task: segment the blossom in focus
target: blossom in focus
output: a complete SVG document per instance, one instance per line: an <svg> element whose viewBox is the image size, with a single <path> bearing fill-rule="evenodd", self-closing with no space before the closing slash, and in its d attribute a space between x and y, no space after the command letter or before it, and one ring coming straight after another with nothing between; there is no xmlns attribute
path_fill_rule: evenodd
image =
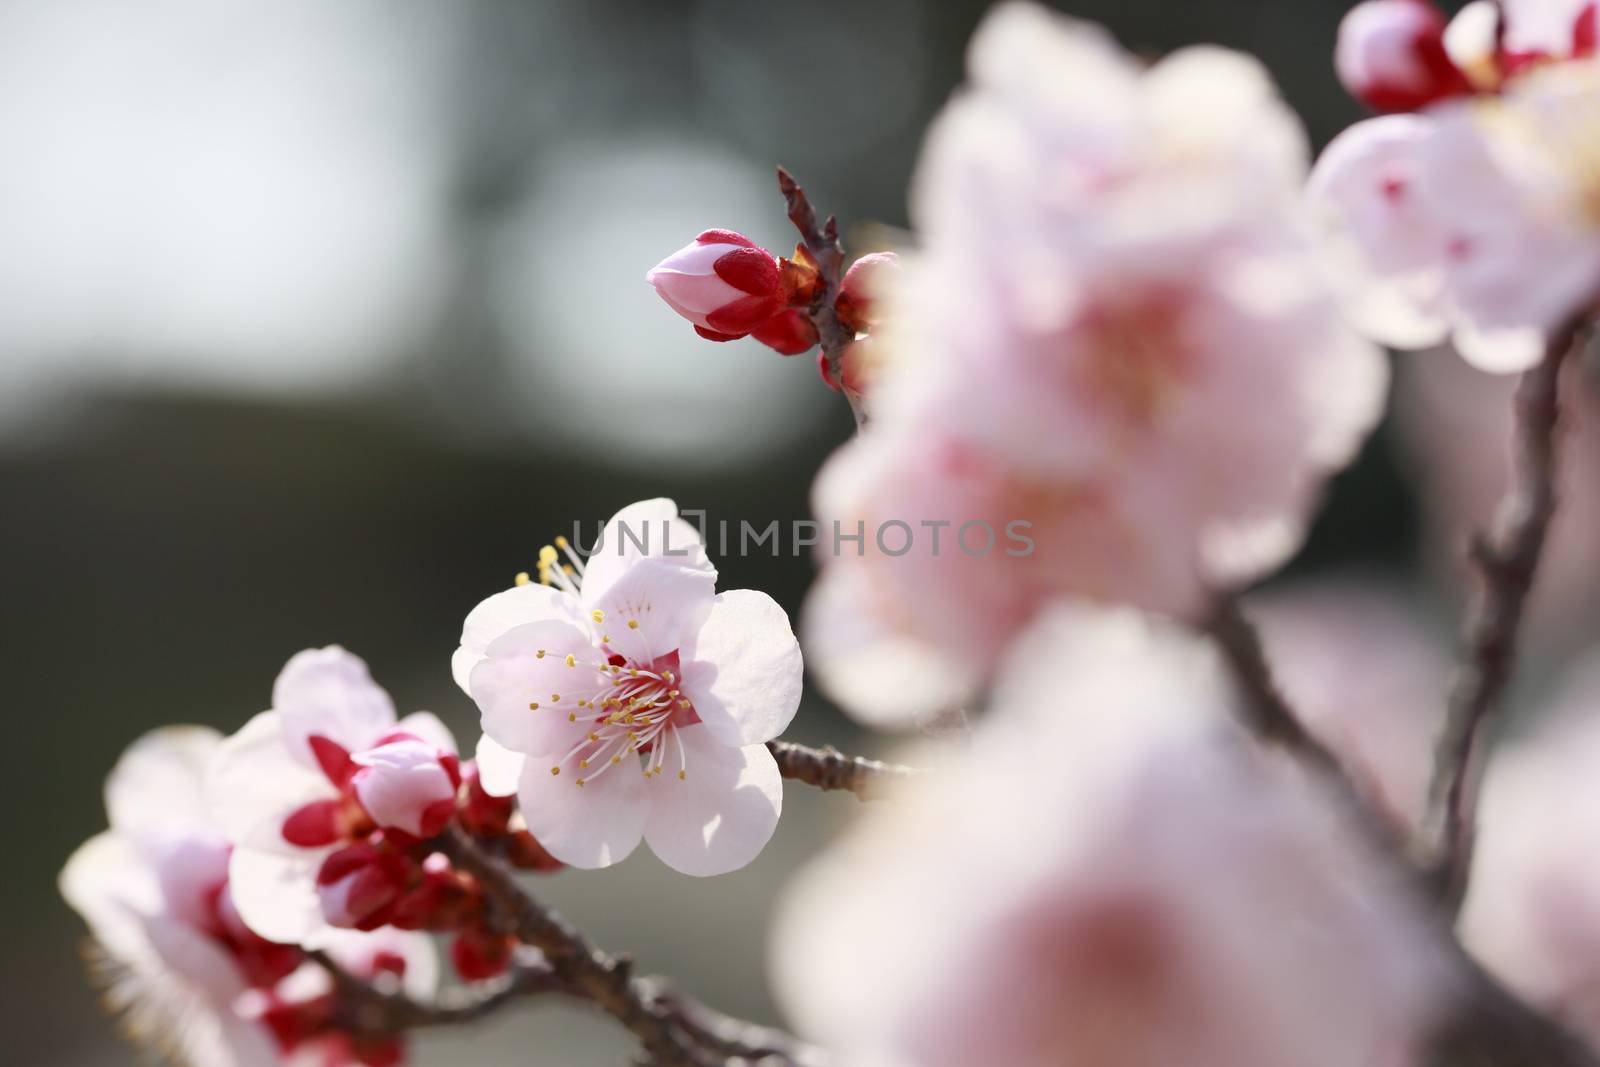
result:
<svg viewBox="0 0 1600 1067"><path fill-rule="evenodd" d="M364 1062L378 1052L391 1059L400 1051L398 1043L362 1044L327 1032L326 974L305 960L298 946L268 942L249 929L239 916L229 872L231 844L211 817L204 790L205 773L223 743L219 734L202 727L168 727L144 736L123 755L106 783L110 828L77 849L60 876L61 893L88 923L95 940L98 972L107 984L107 998L134 1037L170 1051L192 1067L265 1067L314 1054L327 1067ZM364 974L380 963L391 974L407 973L409 990L420 996L430 992L437 971L427 941L392 932L382 936L347 934L329 939L324 946L347 966Z"/></svg>
<svg viewBox="0 0 1600 1067"><path fill-rule="evenodd" d="M1352 126L1327 146L1307 187L1330 263L1341 280L1352 321L1372 338L1399 348L1421 348L1451 338L1466 360L1492 373L1519 371L1540 362L1548 338L1574 316L1594 309L1600 299L1600 60L1593 55L1594 4L1506 4L1507 49L1558 11L1568 43L1545 42L1550 51L1487 51L1463 65L1488 70L1477 78L1494 91L1448 100L1413 115L1381 117ZM1481 8L1458 15L1458 22L1481 22Z"/></svg>
<svg viewBox="0 0 1600 1067"><path fill-rule="evenodd" d="M240 912L251 929L274 940L305 943L328 926L370 929L383 924L416 873L403 854L416 837L439 832L453 808L459 777L453 737L434 715L420 711L397 721L392 699L372 680L364 662L340 647L306 650L292 657L274 683L272 709L255 717L224 743L210 771L209 799L235 846L230 866Z"/></svg>
<svg viewBox="0 0 1600 1067"><path fill-rule="evenodd" d="M765 594L747 589L715 593L716 569L708 562L698 533L668 500L655 498L625 507L605 525L586 565L562 538L540 555L541 582L520 585L484 600L467 616L453 675L479 706L486 738L477 751L481 781L489 792L517 790L528 829L552 856L575 867L602 868L625 858L643 839L666 864L691 875L712 875L743 867L759 853L774 831L782 806L782 779L765 743L780 734L798 709L802 674L800 650L783 609Z"/></svg>
<svg viewBox="0 0 1600 1067"><path fill-rule="evenodd" d="M1199 639L1124 611L1060 607L1040 620L1022 641L999 682L996 709L972 737L972 749L894 803L875 808L840 842L802 872L780 907L770 955L778 997L802 1032L836 1049L844 1067L1052 1067L1065 1063L1126 1067L1179 1063L1201 1067L1404 1065L1453 984L1442 942L1406 879L1298 764L1252 745L1230 718L1233 695L1213 650Z"/></svg>
<svg viewBox="0 0 1600 1067"><path fill-rule="evenodd" d="M1335 51L1335 68L1345 89L1372 108L1382 111L1412 111L1446 98L1471 92L1470 83L1445 50L1445 16L1428 0L1366 0L1349 11L1342 22Z"/></svg>
<svg viewBox="0 0 1600 1067"><path fill-rule="evenodd" d="M913 181L912 211L923 243L882 295L887 319L871 342L888 350L872 385L872 430L831 459L813 493L822 527L867 525L867 550L827 560L821 592L807 610L818 680L852 712L882 711L885 690L951 703L968 694L930 684L936 675L981 680L1009 639L1048 600L1069 592L1183 615L1203 610L1206 589L1249 582L1282 563L1298 546L1327 474L1347 463L1380 414L1388 371L1380 353L1346 327L1306 232L1301 191L1308 153L1303 131L1254 60L1215 48L1186 49L1144 70L1097 29L1015 2L997 8L980 27L968 53L970 84L933 124ZM1013 520L1031 524L1036 551L1016 559L996 550L978 560L949 546L960 526L981 518L1000 536ZM902 557L877 547L872 531L894 519L910 524L921 540ZM950 524L940 557L922 525Z"/></svg>
<svg viewBox="0 0 1600 1067"><path fill-rule="evenodd" d="M1600 864L1593 843L1600 830L1600 790L1594 771L1600 752L1600 660L1592 656L1572 671L1542 713L1530 736L1507 742L1496 750L1485 781L1477 821L1477 845L1460 928L1465 946L1493 973L1536 1008L1548 1011L1590 1041L1600 1041L1600 985L1596 981L1596 961L1600 959Z"/></svg>
<svg viewBox="0 0 1600 1067"><path fill-rule="evenodd" d="M666 258L649 272L646 279L671 308L694 325L696 332L711 341L730 341L749 334L777 314L787 301L777 258L741 234L727 230L709 230L700 234L695 241Z"/></svg>
<svg viewBox="0 0 1600 1067"><path fill-rule="evenodd" d="M1251 594L1245 603L1262 639L1273 676L1304 725L1333 752L1373 809L1388 819L1402 835L1418 830L1423 815L1436 737L1442 723L1449 665L1443 644L1428 631L1414 606L1415 596L1372 580L1343 577L1336 580L1301 581Z"/></svg>

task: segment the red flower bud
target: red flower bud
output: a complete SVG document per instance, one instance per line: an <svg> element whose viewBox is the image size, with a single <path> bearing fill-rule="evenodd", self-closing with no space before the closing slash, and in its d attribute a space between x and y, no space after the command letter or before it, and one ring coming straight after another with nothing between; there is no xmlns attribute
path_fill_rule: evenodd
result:
<svg viewBox="0 0 1600 1067"><path fill-rule="evenodd" d="M774 315L786 301L777 257L736 232L712 229L699 235L696 241L663 260L647 274L647 280L674 311L693 324L702 337L723 342L745 336Z"/></svg>
<svg viewBox="0 0 1600 1067"><path fill-rule="evenodd" d="M1444 42L1446 19L1428 0L1366 0L1347 13L1340 27L1335 53L1335 70L1347 91L1373 109L1386 112L1413 111L1453 96L1471 93L1472 85L1449 57Z"/></svg>
<svg viewBox="0 0 1600 1067"><path fill-rule="evenodd" d="M805 352L818 343L818 333L810 319L804 312L797 309L785 309L751 332L751 336L761 343L786 356L797 355Z"/></svg>

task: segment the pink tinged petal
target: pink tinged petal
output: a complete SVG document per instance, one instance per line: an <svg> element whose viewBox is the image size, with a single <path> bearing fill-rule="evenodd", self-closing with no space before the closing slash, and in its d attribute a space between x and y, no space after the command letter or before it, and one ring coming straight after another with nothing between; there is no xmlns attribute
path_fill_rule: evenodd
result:
<svg viewBox="0 0 1600 1067"><path fill-rule="evenodd" d="M651 804L644 837L656 856L679 872L694 876L712 876L743 868L760 853L774 832L782 810L783 786L776 762L763 744L729 748L702 726L679 729L677 741L683 744L684 777L678 777L675 759L668 757L665 772L647 782Z"/></svg>
<svg viewBox="0 0 1600 1067"><path fill-rule="evenodd" d="M210 929L216 922L214 908L218 893L226 883L231 846L215 829L201 826L192 826L186 829L165 834L159 842L142 850L153 864L162 894L166 913L197 928Z"/></svg>
<svg viewBox="0 0 1600 1067"><path fill-rule="evenodd" d="M337 844L345 835L347 827L345 818L346 802L343 798L331 798L311 802L297 809L286 817L281 828L281 837L290 844L300 848L320 848Z"/></svg>
<svg viewBox="0 0 1600 1067"><path fill-rule="evenodd" d="M1465 361L1478 369L1491 374L1512 374L1528 370L1542 362L1546 353L1546 342L1543 332L1535 328L1482 330L1467 322L1461 322L1452 337L1455 348Z"/></svg>
<svg viewBox="0 0 1600 1067"><path fill-rule="evenodd" d="M275 712L264 712L254 717L236 733L223 741L209 767L206 785L207 804L214 821L226 837L238 845L289 852L294 847L284 840L281 830L287 817L307 804L337 795L320 770L308 769L292 753L285 743L283 719Z"/></svg>
<svg viewBox="0 0 1600 1067"><path fill-rule="evenodd" d="M334 959L354 974L365 977L375 973L376 963L398 961L403 991L414 999L428 1000L436 990L439 983L439 959L432 940L427 934L402 931L390 926L369 932L363 932L328 928L311 938L306 947L323 949Z"/></svg>
<svg viewBox="0 0 1600 1067"><path fill-rule="evenodd" d="M240 847L235 849L229 865L229 890L240 917L253 932L267 940L285 944L299 944L326 925L316 883L316 876L325 852L305 850L279 852Z"/></svg>
<svg viewBox="0 0 1600 1067"><path fill-rule="evenodd" d="M460 645L452 660L452 674L458 686L470 695L469 681L471 669L482 658L493 641L512 628L529 623L556 620L576 621L580 613L571 595L553 587L529 583L490 596L474 607L465 620Z"/></svg>
<svg viewBox="0 0 1600 1067"><path fill-rule="evenodd" d="M374 822L382 828L400 830L415 837L428 838L440 833L453 815L457 785L440 759L438 748L420 740L397 740L357 754L353 758L358 768L351 781L357 799Z"/></svg>
<svg viewBox="0 0 1600 1067"><path fill-rule="evenodd" d="M597 698L603 685L597 666L604 659L585 633L565 622L549 621L522 625L501 636L489 648L489 656L475 666L469 681L470 691L481 712L483 730L503 746L521 752L544 751L553 732L559 733L569 725L568 715L578 714L578 701Z"/></svg>
<svg viewBox="0 0 1600 1067"><path fill-rule="evenodd" d="M210 935L188 923L169 916L159 915L145 919L146 936L164 965L185 980L189 986L213 1004L228 1005L248 988L245 976L227 951Z"/></svg>
<svg viewBox="0 0 1600 1067"><path fill-rule="evenodd" d="M415 712L400 720L395 727L395 732L412 735L440 752L455 754L460 751L452 732L432 712Z"/></svg>
<svg viewBox="0 0 1600 1067"><path fill-rule="evenodd" d="M144 735L124 752L106 782L105 801L112 829L124 832L158 829L186 822L204 822L208 818L204 792L205 769L223 740L217 731L201 726L171 726Z"/></svg>
<svg viewBox="0 0 1600 1067"><path fill-rule="evenodd" d="M646 557L663 557L683 567L716 573L706 557L698 529L679 518L676 504L668 498L656 498L634 503L622 509L605 524L587 562L582 587L583 606L586 613L596 607L596 602L633 564Z"/></svg>
<svg viewBox="0 0 1600 1067"><path fill-rule="evenodd" d="M476 751L476 761L480 785L487 794L496 797L507 797L516 794L525 758L519 753L506 748L485 733L480 737Z"/></svg>
<svg viewBox="0 0 1600 1067"><path fill-rule="evenodd" d="M608 647L634 664L644 666L680 648L700 629L711 612L715 597L715 571L686 567L668 557L651 556L637 561L601 594L586 600L598 614L591 625Z"/></svg>
<svg viewBox="0 0 1600 1067"><path fill-rule="evenodd" d="M394 726L397 717L390 696L373 682L365 662L338 646L302 651L290 659L276 680L273 691L273 709L283 717L286 741L297 757L308 766L317 765L308 741L312 735L327 737L349 751L365 748Z"/></svg>
<svg viewBox="0 0 1600 1067"><path fill-rule="evenodd" d="M586 869L603 868L626 858L640 842L649 813L649 788L637 758L625 758L620 765L596 768L594 777L585 776L569 759L556 775L552 773L567 752L564 747L559 751L531 754L525 762L518 793L527 829L551 855L571 866ZM576 784L580 777L585 778L582 787Z"/></svg>
<svg viewBox="0 0 1600 1067"><path fill-rule="evenodd" d="M706 326L705 315L738 300L747 294L718 276L715 265L720 258L728 253L749 251L748 247L732 244L698 242L685 247L661 262L647 274L647 280L674 311L697 325Z"/></svg>
<svg viewBox="0 0 1600 1067"><path fill-rule="evenodd" d="M163 906L162 893L153 869L128 839L113 832L103 832L88 840L72 854L58 878L58 888L66 902L85 920L96 940L117 959L127 962L148 958L152 950L139 916L159 913Z"/></svg>
<svg viewBox="0 0 1600 1067"><path fill-rule="evenodd" d="M680 653L683 673L682 689L706 727L723 745L740 746L764 742L780 735L795 715L801 698L803 674L801 651L785 611L768 595L754 590L732 590L716 595L709 617Z"/></svg>

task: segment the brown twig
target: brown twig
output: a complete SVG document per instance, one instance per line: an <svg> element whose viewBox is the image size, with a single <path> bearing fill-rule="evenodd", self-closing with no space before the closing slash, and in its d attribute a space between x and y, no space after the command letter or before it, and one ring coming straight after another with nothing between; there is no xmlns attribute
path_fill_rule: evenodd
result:
<svg viewBox="0 0 1600 1067"><path fill-rule="evenodd" d="M1496 517L1494 535L1475 538L1471 555L1481 581L1463 626L1462 653L1451 688L1446 719L1437 743L1427 814L1417 852L1435 880L1438 896L1453 914L1465 895L1474 843L1475 808L1484 767L1487 737L1512 673L1520 626L1556 504L1557 434L1560 377L1566 355L1577 346L1584 324L1580 318L1551 338L1544 361L1524 374L1516 391L1512 483Z"/></svg>
<svg viewBox="0 0 1600 1067"><path fill-rule="evenodd" d="M784 741L769 741L767 747L777 761L782 777L809 784L823 790L847 790L864 800L879 797L898 783L908 781L919 773L915 768L844 754L831 745L819 749Z"/></svg>
<svg viewBox="0 0 1600 1067"><path fill-rule="evenodd" d="M348 972L322 950L308 950L307 957L328 972L338 994L337 1024L345 1032L370 1035L396 1035L410 1030L466 1024L492 1014L513 1000L553 993L576 995L549 968L539 963L520 966L499 981L453 990L431 1003L418 1002L401 993L381 990Z"/></svg>
<svg viewBox="0 0 1600 1067"><path fill-rule="evenodd" d="M835 309L835 304L843 277L845 255L838 238L837 219L831 215L819 224L817 213L804 190L781 165L776 169L779 188L786 201L788 217L801 235L801 243L817 268L820 283L806 312L818 332L819 341L833 382L842 382L842 361L845 348L855 339L855 334L842 323ZM850 391L842 390L850 404L858 429L866 424L866 414Z"/></svg>

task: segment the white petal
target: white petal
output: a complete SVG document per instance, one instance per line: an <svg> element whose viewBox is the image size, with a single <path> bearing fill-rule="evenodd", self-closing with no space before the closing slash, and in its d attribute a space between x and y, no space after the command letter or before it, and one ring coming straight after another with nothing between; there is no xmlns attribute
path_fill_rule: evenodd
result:
<svg viewBox="0 0 1600 1067"><path fill-rule="evenodd" d="M566 752L531 754L525 762L518 793L527 828L552 856L571 866L586 869L605 867L624 859L640 842L649 811L647 787L637 760L627 759L579 787L570 761L558 776L549 772Z"/></svg>
<svg viewBox="0 0 1600 1067"><path fill-rule="evenodd" d="M395 725L396 730L410 733L435 748L459 755L459 749L452 733L437 716L430 712L420 711L406 716Z"/></svg>
<svg viewBox="0 0 1600 1067"><path fill-rule="evenodd" d="M305 803L334 796L336 791L320 772L309 770L294 758L286 743L282 718L275 712L260 712L241 729L221 743L207 775L206 795L213 819L225 835L237 845L284 850L292 849L280 834L283 819Z"/></svg>
<svg viewBox="0 0 1600 1067"><path fill-rule="evenodd" d="M520 625L492 643L489 656L473 667L469 689L481 712L483 730L501 744L518 752L543 751L552 728L565 725L565 711L576 708L577 700L596 698L602 686L596 666L600 656L586 634L566 622L548 621Z"/></svg>
<svg viewBox="0 0 1600 1067"><path fill-rule="evenodd" d="M432 998L437 989L439 978L438 952L428 934L402 931L390 926L370 932L365 932L326 927L310 938L306 947L323 949L350 972L365 977L372 973L375 957L384 954L396 955L407 961L401 983L405 993L415 999L426 1001Z"/></svg>
<svg viewBox="0 0 1600 1067"><path fill-rule="evenodd" d="M648 665L658 657L681 648L703 624L711 612L715 593L715 571L682 566L676 561L661 557L639 558L609 586L605 593L587 601L604 619L592 626L611 648L635 664Z"/></svg>
<svg viewBox="0 0 1600 1067"><path fill-rule="evenodd" d="M952 656L910 634L890 629L870 600L862 568L840 560L823 569L808 595L801 615L806 662L824 693L860 722L879 729L907 728L925 715L960 706L973 694L980 681L980 665L971 657Z"/></svg>
<svg viewBox="0 0 1600 1067"><path fill-rule="evenodd" d="M287 742L298 759L309 768L318 766L306 740L315 734L325 737L352 751L371 746L378 737L392 729L396 719L394 705L388 694L373 682L365 662L337 645L305 650L292 657L277 678L273 691L273 707L283 718Z"/></svg>
<svg viewBox="0 0 1600 1067"><path fill-rule="evenodd" d="M235 848L229 867L229 890L240 916L250 929L267 940L287 944L302 944L326 926L314 880L327 850L298 850L280 853L245 847Z"/></svg>
<svg viewBox="0 0 1600 1067"><path fill-rule="evenodd" d="M198 726L170 726L147 733L124 752L108 778L105 789L106 806L112 828L121 831L151 830L183 823L208 821L204 792L205 769L223 740L220 734L211 728Z"/></svg>
<svg viewBox="0 0 1600 1067"><path fill-rule="evenodd" d="M1543 333L1537 329L1478 330L1471 323L1464 321L1459 323L1452 337L1454 346L1463 359L1478 369L1491 374L1507 374L1523 372L1539 364L1545 357L1546 343Z"/></svg>
<svg viewBox="0 0 1600 1067"><path fill-rule="evenodd" d="M510 629L527 623L550 620L576 621L577 606L572 595L553 587L530 582L490 596L474 607L465 620L460 646L452 658L452 674L459 687L470 695L469 681L471 668L482 658L491 643Z"/></svg>
<svg viewBox="0 0 1600 1067"><path fill-rule="evenodd" d="M674 762L669 754L665 772L646 783L652 802L644 836L657 858L684 874L707 877L743 868L759 854L773 834L782 811L783 785L776 762L764 744L728 748L700 726L677 731L685 750L686 776L678 779Z"/></svg>
<svg viewBox="0 0 1600 1067"><path fill-rule="evenodd" d="M501 797L511 796L516 793L524 762L524 756L501 745L485 733L480 736L476 750L476 762L480 783L485 792L492 796Z"/></svg>
<svg viewBox="0 0 1600 1067"><path fill-rule="evenodd" d="M724 745L741 746L767 741L780 735L795 715L801 698L803 675L801 651L784 610L767 594L750 590L732 590L716 595L709 618L681 652L682 688L709 731Z"/></svg>
<svg viewBox="0 0 1600 1067"><path fill-rule="evenodd" d="M582 584L582 596L586 610L596 606L596 602L639 559L657 557L669 560L691 569L716 573L706 557L698 529L678 517L677 505L668 498L656 498L634 503L622 509L605 524L587 562Z"/></svg>
<svg viewBox="0 0 1600 1067"><path fill-rule="evenodd" d="M140 916L158 913L162 906L160 891L154 872L128 839L107 831L88 840L72 854L57 880L62 897L86 920L95 938L116 958L129 962L148 958L152 951Z"/></svg>
<svg viewBox="0 0 1600 1067"><path fill-rule="evenodd" d="M147 937L165 966L182 977L214 1003L228 1005L249 987L233 958L217 941L189 923L163 915L148 917L145 922Z"/></svg>

